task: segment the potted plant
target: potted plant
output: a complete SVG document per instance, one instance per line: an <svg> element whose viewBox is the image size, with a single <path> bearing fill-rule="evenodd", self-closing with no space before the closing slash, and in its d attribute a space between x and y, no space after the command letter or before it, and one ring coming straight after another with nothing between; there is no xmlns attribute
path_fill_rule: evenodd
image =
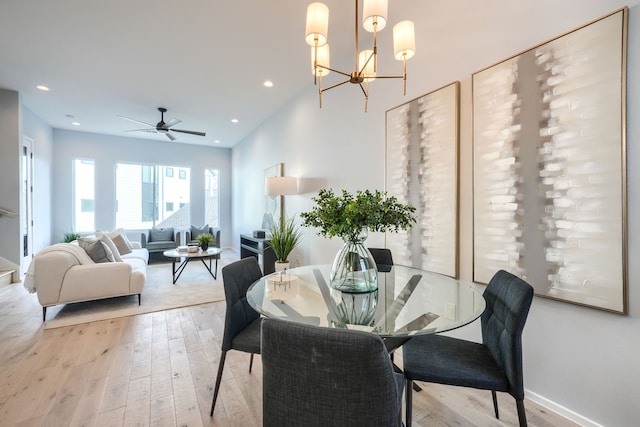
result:
<svg viewBox="0 0 640 427"><path fill-rule="evenodd" d="M289 264L288 256L300 241L302 237L302 233L297 227L293 218L286 221L280 221L276 224L273 225L269 231L268 238L276 257L276 271L281 271L289 267L290 263Z"/></svg>
<svg viewBox="0 0 640 427"><path fill-rule="evenodd" d="M208 233L202 233L196 237L196 239L200 245L201 249L204 251L208 250L209 245L213 243L214 241L212 234Z"/></svg>
<svg viewBox="0 0 640 427"><path fill-rule="evenodd" d="M335 195L331 189L323 189L312 199L316 204L312 210L301 214L303 226L320 228L318 234L327 237L341 237L345 244L334 260L331 272L331 287L346 292L369 292L377 290L377 268L370 253L363 243L369 231L380 232L396 232L411 227L416 220L414 216L415 207L400 203L394 196L388 196L386 192L365 190L357 191L355 195L343 190L341 196Z"/></svg>
<svg viewBox="0 0 640 427"><path fill-rule="evenodd" d="M79 239L81 237L80 233L74 232L67 232L69 233L65 233L63 237L63 242L66 243L70 243L74 241Z"/></svg>

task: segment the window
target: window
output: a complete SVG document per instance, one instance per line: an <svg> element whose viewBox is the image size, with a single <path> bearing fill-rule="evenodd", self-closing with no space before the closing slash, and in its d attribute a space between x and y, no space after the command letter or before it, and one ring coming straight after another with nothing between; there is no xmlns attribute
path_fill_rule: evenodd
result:
<svg viewBox="0 0 640 427"><path fill-rule="evenodd" d="M204 197L205 215L205 223L212 227L219 227L219 170L215 169L205 169L205 193Z"/></svg>
<svg viewBox="0 0 640 427"><path fill-rule="evenodd" d="M154 227L188 227L190 223L190 169L180 169L179 173L185 177L180 180L171 179L175 166L149 165L119 163L116 167L116 196L118 209L116 215L116 226L131 229L142 229ZM180 206L179 210L175 210L175 206Z"/></svg>
<svg viewBox="0 0 640 427"><path fill-rule="evenodd" d="M95 230L95 208L94 204L95 197L94 174L94 160L86 159L75 159L73 165L74 187L74 232L86 232Z"/></svg>
<svg viewBox="0 0 640 427"><path fill-rule="evenodd" d="M186 174L187 176L186 170L181 170L183 169L179 170L179 179L186 179Z"/></svg>

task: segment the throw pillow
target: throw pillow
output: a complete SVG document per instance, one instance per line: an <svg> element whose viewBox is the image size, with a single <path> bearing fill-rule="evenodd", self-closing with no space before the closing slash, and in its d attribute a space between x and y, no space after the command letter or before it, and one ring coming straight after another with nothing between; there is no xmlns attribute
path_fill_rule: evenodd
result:
<svg viewBox="0 0 640 427"><path fill-rule="evenodd" d="M149 242L170 241L174 241L174 230L171 226L171 228L152 228L149 233Z"/></svg>
<svg viewBox="0 0 640 427"><path fill-rule="evenodd" d="M89 238L79 238L78 241L79 246L84 249L89 256L95 263L114 262L114 258L112 253L107 245L102 241Z"/></svg>
<svg viewBox="0 0 640 427"><path fill-rule="evenodd" d="M202 234L207 233L209 232L209 228L208 224L206 224L200 228L196 226L191 225L191 240L196 240L199 235Z"/></svg>
<svg viewBox="0 0 640 427"><path fill-rule="evenodd" d="M109 232L105 232L100 230L96 230L96 234L101 233L108 235L110 239L114 240L119 234L123 239L125 243L129 250L131 250L134 248L133 245L128 238L126 233L124 229L123 228L119 228ZM129 252L124 252L119 248L121 254L127 253Z"/></svg>
<svg viewBox="0 0 640 427"><path fill-rule="evenodd" d="M131 248L127 245L125 240L122 234L117 234L112 238L111 239L115 245L120 255L123 255L128 254L132 252Z"/></svg>
<svg viewBox="0 0 640 427"><path fill-rule="evenodd" d="M123 261L117 248L113 241L109 238L109 236L103 233L96 233L98 240L106 244L111 251L114 259L117 262L121 262Z"/></svg>

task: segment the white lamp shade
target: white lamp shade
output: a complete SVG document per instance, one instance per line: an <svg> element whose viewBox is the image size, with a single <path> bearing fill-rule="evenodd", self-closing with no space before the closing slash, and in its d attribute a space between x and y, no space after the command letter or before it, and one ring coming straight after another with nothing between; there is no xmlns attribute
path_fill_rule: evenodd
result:
<svg viewBox="0 0 640 427"><path fill-rule="evenodd" d="M414 24L412 21L406 20L407 21L402 21L395 25L393 29L394 49L394 55L397 60L409 59L415 55L415 41Z"/></svg>
<svg viewBox="0 0 640 427"><path fill-rule="evenodd" d="M298 194L298 179L295 177L268 177L266 180L266 194L271 196L276 195L293 195Z"/></svg>
<svg viewBox="0 0 640 427"><path fill-rule="evenodd" d="M359 61L358 61L361 71L366 62L366 67L364 67L363 73L365 78L365 82L370 82L375 80L374 64L375 58L371 55L373 55L373 50L366 49L360 52L359 55ZM367 64L367 59L370 61Z"/></svg>
<svg viewBox="0 0 640 427"><path fill-rule="evenodd" d="M318 2L314 2L309 5L307 9L306 26L306 42L311 46L315 46L317 41L317 45L320 46L324 45L327 41L329 10L325 4Z"/></svg>
<svg viewBox="0 0 640 427"><path fill-rule="evenodd" d="M364 0L363 11L363 26L365 30L369 32L380 31L385 28L387 19L388 5L387 0ZM375 28L374 23L377 23L377 28Z"/></svg>
<svg viewBox="0 0 640 427"><path fill-rule="evenodd" d="M326 45L320 46L316 49L315 47L311 47L311 70L313 75L315 72L317 77L322 77L326 76L330 73L330 69L318 68L316 69L314 65L314 56L317 50L317 64L326 67L330 67L330 49L328 44L324 44Z"/></svg>

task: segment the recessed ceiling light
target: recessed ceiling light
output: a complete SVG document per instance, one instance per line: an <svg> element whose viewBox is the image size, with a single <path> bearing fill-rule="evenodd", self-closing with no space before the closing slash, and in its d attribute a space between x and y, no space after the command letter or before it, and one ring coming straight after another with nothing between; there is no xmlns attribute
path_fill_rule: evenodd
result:
<svg viewBox="0 0 640 427"><path fill-rule="evenodd" d="M215 144L219 144L220 142L220 140L217 140L217 139L213 141Z"/></svg>
<svg viewBox="0 0 640 427"><path fill-rule="evenodd" d="M265 81L264 81L263 85L268 88L270 88L274 86L274 83L272 81L268 80L267 80Z"/></svg>
<svg viewBox="0 0 640 427"><path fill-rule="evenodd" d="M234 118L230 120L232 121L230 122L234 123L238 123L240 121L236 118Z"/></svg>
<svg viewBox="0 0 640 427"><path fill-rule="evenodd" d="M49 91L50 89L46 86L42 85L38 85L37 87L36 85L36 88L42 91Z"/></svg>
<svg viewBox="0 0 640 427"><path fill-rule="evenodd" d="M72 125L76 126L80 126L80 123L76 121L75 121L71 123Z"/></svg>

